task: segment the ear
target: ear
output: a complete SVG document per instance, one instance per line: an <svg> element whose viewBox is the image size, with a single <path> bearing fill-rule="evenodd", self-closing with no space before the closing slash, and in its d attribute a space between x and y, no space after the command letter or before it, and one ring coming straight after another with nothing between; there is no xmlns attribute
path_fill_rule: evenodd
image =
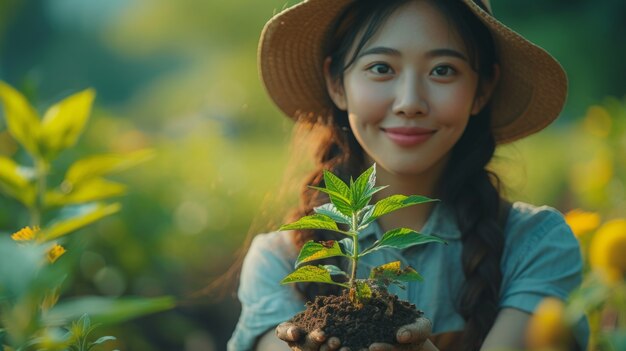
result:
<svg viewBox="0 0 626 351"><path fill-rule="evenodd" d="M347 101L345 96L345 92L343 86L339 80L331 76L330 71L331 58L327 57L324 62L323 68L325 81L327 90L328 93L334 103L339 109L344 111L347 110Z"/></svg>
<svg viewBox="0 0 626 351"><path fill-rule="evenodd" d="M471 115L475 115L479 113L489 101L498 82L500 77L500 69L498 64L494 64L493 73L493 78L486 82L484 82L479 92L478 90L473 103L471 111Z"/></svg>

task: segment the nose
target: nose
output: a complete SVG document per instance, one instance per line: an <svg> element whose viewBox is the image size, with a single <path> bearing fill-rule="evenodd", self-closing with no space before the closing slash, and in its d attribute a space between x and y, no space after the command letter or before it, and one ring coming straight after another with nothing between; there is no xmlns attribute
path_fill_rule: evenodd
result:
<svg viewBox="0 0 626 351"><path fill-rule="evenodd" d="M425 115L428 113L428 105L426 97L427 92L419 76L406 74L398 82L396 89L396 95L394 103L392 107L394 114L405 117L415 117Z"/></svg>

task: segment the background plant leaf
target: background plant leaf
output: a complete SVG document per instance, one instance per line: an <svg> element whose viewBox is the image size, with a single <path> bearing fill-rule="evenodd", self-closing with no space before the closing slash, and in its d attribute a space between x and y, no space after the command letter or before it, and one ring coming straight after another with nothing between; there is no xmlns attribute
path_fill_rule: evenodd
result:
<svg viewBox="0 0 626 351"><path fill-rule="evenodd" d="M74 145L80 136L89 117L96 92L92 89L87 89L72 95L54 105L47 110L41 123L41 129L39 139L43 155L46 159L51 160L60 152Z"/></svg>
<svg viewBox="0 0 626 351"><path fill-rule="evenodd" d="M36 111L22 94L4 82L0 81L0 100L2 100L4 108L4 114L9 133L32 155L40 155L40 151L38 147L38 137L42 126Z"/></svg>
<svg viewBox="0 0 626 351"><path fill-rule="evenodd" d="M98 345L108 341L112 341L116 340L116 338L112 336L102 336L95 341L90 343L90 347L92 345Z"/></svg>
<svg viewBox="0 0 626 351"><path fill-rule="evenodd" d="M22 172L20 172L21 167L11 159L0 155L0 190L6 194L16 199L27 206L31 206L34 202L35 198L35 190L34 186L27 177L24 176Z"/></svg>
<svg viewBox="0 0 626 351"><path fill-rule="evenodd" d="M155 154L153 150L147 149L143 149L127 154L111 154L93 155L77 161L70 166L65 176L64 182L67 182L71 186L87 180L123 171L153 158Z"/></svg>
<svg viewBox="0 0 626 351"><path fill-rule="evenodd" d="M346 256L342 251L340 246L338 242L333 240L321 242L310 241L304 244L295 263L295 267L299 266L303 263L321 259L326 258L340 256Z"/></svg>
<svg viewBox="0 0 626 351"><path fill-rule="evenodd" d="M338 232L342 232L337 226L337 224L329 217L325 215L321 214L312 214L314 215L306 216L301 218L297 221L289 224L283 225L278 229L281 231L288 230L311 229L322 229L334 231Z"/></svg>
<svg viewBox="0 0 626 351"><path fill-rule="evenodd" d="M45 254L46 249L42 246L38 245L20 245L8 236L2 235L0 237L0 301L6 301L20 296L24 296L39 272L41 263ZM0 318L6 318L6 316L0 316Z"/></svg>
<svg viewBox="0 0 626 351"><path fill-rule="evenodd" d="M69 191L64 191L60 189L57 189L47 192L45 202L46 206L59 206L84 203L106 199L111 197L123 195L126 191L126 186L123 184L111 181L101 178L93 178L79 183L74 187L69 187Z"/></svg>
<svg viewBox="0 0 626 351"><path fill-rule="evenodd" d="M40 232L37 240L40 242L50 241L69 234L74 231L82 228L92 223L117 212L121 209L121 205L117 202L112 204L106 205L99 204L92 206L88 206L86 211L76 216L58 221L51 224Z"/></svg>
<svg viewBox="0 0 626 351"><path fill-rule="evenodd" d="M363 251L359 256L360 257L382 248L386 248L388 247L398 249L403 249L414 246L433 242L446 244L446 242L437 236L422 234L408 228L398 228L387 232L377 241L370 247Z"/></svg>
<svg viewBox="0 0 626 351"><path fill-rule="evenodd" d="M166 296L155 298L125 297L109 297L90 296L63 300L42 316L45 325L52 326L58 326L67 325L70 321L75 320L84 314L88 314L94 324L115 324L148 314L172 309L175 305L175 300L171 297Z"/></svg>

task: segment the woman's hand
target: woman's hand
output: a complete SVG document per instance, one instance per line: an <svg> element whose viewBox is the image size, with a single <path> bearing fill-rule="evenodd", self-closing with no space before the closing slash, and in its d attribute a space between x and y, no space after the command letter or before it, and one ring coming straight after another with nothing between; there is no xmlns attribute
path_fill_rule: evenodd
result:
<svg viewBox="0 0 626 351"><path fill-rule="evenodd" d="M400 327L396 334L396 338L399 345L394 345L383 343L375 343L369 346L369 351L392 351L397 350L396 346L402 346L402 350L413 350L418 351L435 350L437 348L423 347L431 333L432 329L432 323L427 319L423 317L419 317L414 323ZM433 346L429 341L427 346Z"/></svg>
<svg viewBox="0 0 626 351"><path fill-rule="evenodd" d="M278 338L286 342L293 351L327 351L338 350L340 346L340 340L336 337L327 338L323 331L319 330L315 330L309 333L289 322L284 322L277 326L276 330L276 334Z"/></svg>

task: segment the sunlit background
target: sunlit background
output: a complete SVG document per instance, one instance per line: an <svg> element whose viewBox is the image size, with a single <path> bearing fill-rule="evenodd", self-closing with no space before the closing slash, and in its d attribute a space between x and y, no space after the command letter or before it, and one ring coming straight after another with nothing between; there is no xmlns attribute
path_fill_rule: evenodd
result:
<svg viewBox="0 0 626 351"><path fill-rule="evenodd" d="M102 334L116 335L119 350L223 350L238 317L239 304L230 294L218 300L215 293L196 294L227 270L249 231L270 230L264 220L280 218L284 210L278 206L259 216L261 207L274 206L271 193L281 187L291 126L265 96L256 71L256 50L258 37L265 21L285 6L285 0L106 0L0 0L0 79L19 89L41 110L72 93L92 86L98 94L90 123L76 148L61 156L60 164L85 153L128 152L144 148L155 148L157 157L117 177L129 185L128 194L121 198L122 212L82 231L86 245L65 295L97 294L106 295L175 296L180 303L176 309L115 326L102 327ZM492 0L495 14L505 23L552 53L568 71L570 86L568 101L561 118L541 134L500 150L493 166L501 172L511 198L554 206L564 212L576 207L598 212L608 219L626 214L626 18L626 3L622 0L589 1L577 0L528 1L524 0ZM0 195L0 232L10 233L28 224L27 214L16 201ZM0 117L0 154L20 159L22 152L7 132L4 120Z"/></svg>

